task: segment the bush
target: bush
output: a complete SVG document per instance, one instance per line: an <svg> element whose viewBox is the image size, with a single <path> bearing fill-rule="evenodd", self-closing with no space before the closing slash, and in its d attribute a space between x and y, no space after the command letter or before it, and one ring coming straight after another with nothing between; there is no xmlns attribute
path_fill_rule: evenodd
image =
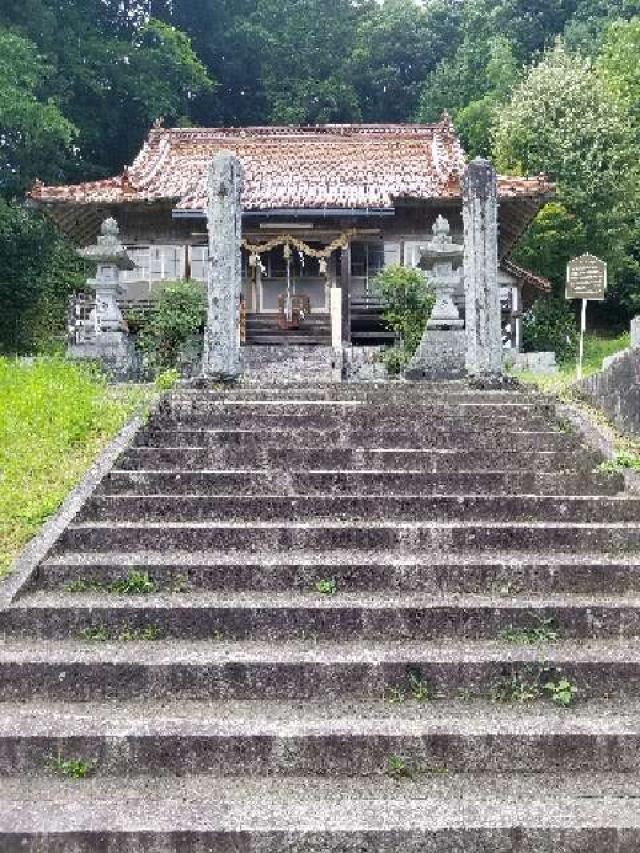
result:
<svg viewBox="0 0 640 853"><path fill-rule="evenodd" d="M421 338L435 301L435 296L426 279L419 270L398 265L390 265L380 272L373 281L374 288L386 302L383 317L387 329L397 333L400 339L400 346L389 349L383 355L383 360L390 373L399 373L410 360L420 344Z"/></svg>
<svg viewBox="0 0 640 853"><path fill-rule="evenodd" d="M380 272L373 281L373 286L385 301L386 305L383 314L383 319L387 328L397 333L400 339L399 345L386 349L382 355L382 360L390 374L399 375L408 364L418 347L435 301L435 296L426 279L419 270L398 265L390 265Z"/></svg>
<svg viewBox="0 0 640 853"><path fill-rule="evenodd" d="M164 371L177 367L184 347L192 336L203 332L207 313L206 299L202 288L196 283L183 281L168 284L163 288L154 309L144 320L136 318L139 331L136 341L137 345L145 355L150 368L156 371Z"/></svg>
<svg viewBox="0 0 640 853"><path fill-rule="evenodd" d="M554 351L559 362L564 362L576 357L578 335L576 319L564 299L557 297L542 297L536 301L530 310L525 313L523 320L523 340L525 352L548 351Z"/></svg>

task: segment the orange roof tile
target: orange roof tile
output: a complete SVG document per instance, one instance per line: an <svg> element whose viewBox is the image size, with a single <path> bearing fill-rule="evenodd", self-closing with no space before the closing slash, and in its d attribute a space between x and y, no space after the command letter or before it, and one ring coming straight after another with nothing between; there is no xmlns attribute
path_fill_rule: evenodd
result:
<svg viewBox="0 0 640 853"><path fill-rule="evenodd" d="M246 175L243 199L244 210L345 208L350 209L391 209L398 199L459 198L461 178L465 163L464 152L449 118L445 115L438 125L339 125L237 128L233 129L168 129L154 127L136 161L119 177L76 185L55 187L36 185L29 196L41 203L112 204L166 200L185 211L200 211L206 207L207 170L214 154L222 150L232 151L243 161ZM501 197L536 197L553 189L544 179L499 178Z"/></svg>

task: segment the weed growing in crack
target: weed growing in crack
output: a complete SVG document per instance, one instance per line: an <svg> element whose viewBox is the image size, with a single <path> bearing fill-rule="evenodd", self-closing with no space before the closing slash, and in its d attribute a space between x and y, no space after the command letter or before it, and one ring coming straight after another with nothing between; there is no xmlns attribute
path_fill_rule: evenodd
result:
<svg viewBox="0 0 640 853"><path fill-rule="evenodd" d="M565 708L569 707L574 703L578 693L578 687L567 679L561 679L547 682L542 685L544 691L552 700L557 705Z"/></svg>
<svg viewBox="0 0 640 853"><path fill-rule="evenodd" d="M392 687L387 690L385 698L389 702L393 704L403 704L406 700L406 695L405 691L398 687Z"/></svg>
<svg viewBox="0 0 640 853"><path fill-rule="evenodd" d="M413 774L406 760L402 756L392 755L387 758L387 775L396 780L411 778Z"/></svg>
<svg viewBox="0 0 640 853"><path fill-rule="evenodd" d="M91 775L95 771L97 764L96 760L87 761L79 759L65 759L60 756L51 757L50 763L51 767L59 774L65 778L70 779L84 779Z"/></svg>
<svg viewBox="0 0 640 853"><path fill-rule="evenodd" d="M388 688L385 695L386 700L395 704L400 704L405 702L409 697L417 702L429 701L435 698L433 691L429 684L424 679L419 669L409 669L405 680L401 683Z"/></svg>
<svg viewBox="0 0 640 853"><path fill-rule="evenodd" d="M191 589L191 585L186 575L177 575L173 580L170 587L170 592L177 594L184 593L188 593Z"/></svg>
<svg viewBox="0 0 640 853"><path fill-rule="evenodd" d="M112 638L106 626L100 625L98 626L92 626L85 629L81 632L81 638L93 642L105 642Z"/></svg>
<svg viewBox="0 0 640 853"><path fill-rule="evenodd" d="M91 581L83 578L66 583L64 586L64 591L71 594L94 592L103 592L107 590L104 584L98 581Z"/></svg>
<svg viewBox="0 0 640 853"><path fill-rule="evenodd" d="M122 642L135 641L153 641L162 639L163 635L159 626L153 624L142 628L125 627L120 631L110 631L105 625L94 626L84 629L81 633L81 638L93 642L122 641Z"/></svg>
<svg viewBox="0 0 640 853"><path fill-rule="evenodd" d="M114 593L125 595L151 594L157 592L158 588L156 584L149 576L148 572L136 571L131 571L125 579L112 583L110 587Z"/></svg>
<svg viewBox="0 0 640 853"><path fill-rule="evenodd" d="M148 572L136 571L130 571L126 578L109 583L79 579L66 584L64 588L67 593L84 593L91 592L110 593L124 595L152 594L158 591L157 585L149 576Z"/></svg>
<svg viewBox="0 0 640 853"><path fill-rule="evenodd" d="M326 595L335 595L338 589L337 582L335 578L329 579L323 579L318 581L315 585L315 591L321 594Z"/></svg>
<svg viewBox="0 0 640 853"><path fill-rule="evenodd" d="M428 701L434 698L433 692L427 682L423 680L422 676L419 670L411 670L407 675L410 693L413 699L418 702Z"/></svg>
<svg viewBox="0 0 640 853"><path fill-rule="evenodd" d="M519 673L515 672L510 675L502 678L495 684L491 692L491 696L494 701L514 704L531 702L540 697L540 688L539 684L536 680L528 678Z"/></svg>
<svg viewBox="0 0 640 853"><path fill-rule="evenodd" d="M628 470L640 473L640 453L620 452L613 459L603 462L596 470L597 472L612 473L621 473Z"/></svg>
<svg viewBox="0 0 640 853"><path fill-rule="evenodd" d="M525 645L534 645L543 643L556 642L559 638L559 634L555 627L554 619L550 619L537 618L538 624L532 628L515 628L512 626L499 634L500 639L510 643Z"/></svg>
<svg viewBox="0 0 640 853"><path fill-rule="evenodd" d="M494 701L516 704L535 701L546 696L551 699L553 703L561 707L567 708L573 705L579 693L578 686L562 676L561 670L544 665L542 665L528 673L515 671L499 680L492 689L491 694Z"/></svg>
<svg viewBox="0 0 640 853"><path fill-rule="evenodd" d="M142 628L126 628L119 634L117 639L124 641L154 641L162 638L162 633L159 626L152 624Z"/></svg>

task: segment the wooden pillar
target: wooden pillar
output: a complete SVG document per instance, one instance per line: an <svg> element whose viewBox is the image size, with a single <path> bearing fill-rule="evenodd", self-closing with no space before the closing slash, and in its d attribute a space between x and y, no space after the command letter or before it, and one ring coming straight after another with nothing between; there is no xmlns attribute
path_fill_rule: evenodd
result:
<svg viewBox="0 0 640 853"><path fill-rule="evenodd" d="M351 244L342 250L340 260L340 278L339 285L342 291L342 340L344 345L351 345Z"/></svg>

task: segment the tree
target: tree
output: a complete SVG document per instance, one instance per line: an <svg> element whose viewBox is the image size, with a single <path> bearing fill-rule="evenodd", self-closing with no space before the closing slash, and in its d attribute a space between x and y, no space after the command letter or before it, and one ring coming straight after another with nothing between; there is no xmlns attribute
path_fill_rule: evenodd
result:
<svg viewBox="0 0 640 853"><path fill-rule="evenodd" d="M64 338L67 302L70 294L84 284L87 271L86 265L76 254L71 246L59 236L54 226L41 214L32 212L14 203L8 203L0 199L0 306L0 353L30 353L47 349Z"/></svg>
<svg viewBox="0 0 640 853"><path fill-rule="evenodd" d="M206 92L193 104L192 112L197 122L206 125L238 126L267 123L268 111L262 77L262 42L252 27L246 25L255 13L257 0L193 0L189 3L161 3L154 5L153 15L190 35L195 52L207 69L211 78L218 83L214 91Z"/></svg>
<svg viewBox="0 0 640 853"><path fill-rule="evenodd" d="M369 0L359 3L348 0L257 0L256 9L245 25L245 35L261 47L256 60L262 65L262 76L270 123L351 122L361 118L358 96L348 72L348 62L354 32L370 7Z"/></svg>
<svg viewBox="0 0 640 853"><path fill-rule="evenodd" d="M421 88L426 75L433 70L449 51L457 36L458 15L456 8L441 0L434 0L424 5L412 0L385 0L379 7L373 6L369 14L362 18L356 31L350 69L359 98L363 117L366 121L407 121L416 113Z"/></svg>
<svg viewBox="0 0 640 853"><path fill-rule="evenodd" d="M640 16L628 21L615 21L606 31L602 50L596 64L599 71L610 87L632 116L637 128L640 128L640 66L637 59L640 54Z"/></svg>
<svg viewBox="0 0 640 853"><path fill-rule="evenodd" d="M563 204L552 201L543 207L515 251L516 262L549 279L553 284L557 296L563 295L566 265L571 258L586 252L589 248L585 226L582 221Z"/></svg>
<svg viewBox="0 0 640 853"><path fill-rule="evenodd" d="M596 71L589 59L569 55L560 42L538 65L531 68L525 80L515 88L510 103L501 110L495 134L495 152L499 168L519 174L537 174L544 172L557 181L560 199L586 223L595 249L607 249L615 229L626 221L633 198L635 171L634 134L628 114Z"/></svg>
<svg viewBox="0 0 640 853"><path fill-rule="evenodd" d="M553 209L540 220L528 240L538 240L536 269L544 272L545 258L565 259L575 237L575 245L601 256L610 263L612 288L610 298L620 309L630 302L620 294L620 273L626 264L626 243L634 232L637 213L637 171L635 151L635 133L628 110L615 95L589 59L569 54L559 42L515 89L508 105L501 110L495 134L495 152L499 168L519 174L535 174L545 172L558 183L557 194L561 207ZM551 223L553 228L543 231Z"/></svg>
<svg viewBox="0 0 640 853"><path fill-rule="evenodd" d="M117 172L135 156L153 120L163 114L169 122L178 124L190 121L198 96L212 89L212 80L193 50L188 36L167 24L148 17L148 3L91 0L27 0L28 17L15 1L11 0L5 19L36 45L38 53L46 58L46 92L78 130L76 141L78 157L66 163L65 179L98 177Z"/></svg>
<svg viewBox="0 0 640 853"><path fill-rule="evenodd" d="M77 134L76 128L62 113L55 101L44 94L46 82L51 72L33 43L5 29L0 29L0 140L0 190L6 197L21 192L32 184L35 178L55 181L61 176L65 162L71 157L70 146Z"/></svg>
<svg viewBox="0 0 640 853"><path fill-rule="evenodd" d="M503 37L497 37L490 42L484 76L484 84L488 90L483 96L471 102L456 114L456 124L464 144L470 156L490 156L491 150L493 129L496 123L499 110L508 98L513 87L521 74L513 53L511 43Z"/></svg>
<svg viewBox="0 0 640 853"><path fill-rule="evenodd" d="M67 112L80 128L80 144L85 163L84 170L107 174L117 172L135 156L154 119L162 117L170 124L189 124L192 105L199 94L210 90L213 85L203 65L195 55L187 36L164 23L151 19L127 38L121 36L104 39L97 33L87 33L84 43L70 49L63 65L68 66L72 89L67 94Z"/></svg>
<svg viewBox="0 0 640 853"><path fill-rule="evenodd" d="M599 54L608 28L613 21L622 20L629 20L635 16L640 15L640 0L578 0L575 14L567 23L564 33L564 39L569 49L573 51L579 51L594 58Z"/></svg>

